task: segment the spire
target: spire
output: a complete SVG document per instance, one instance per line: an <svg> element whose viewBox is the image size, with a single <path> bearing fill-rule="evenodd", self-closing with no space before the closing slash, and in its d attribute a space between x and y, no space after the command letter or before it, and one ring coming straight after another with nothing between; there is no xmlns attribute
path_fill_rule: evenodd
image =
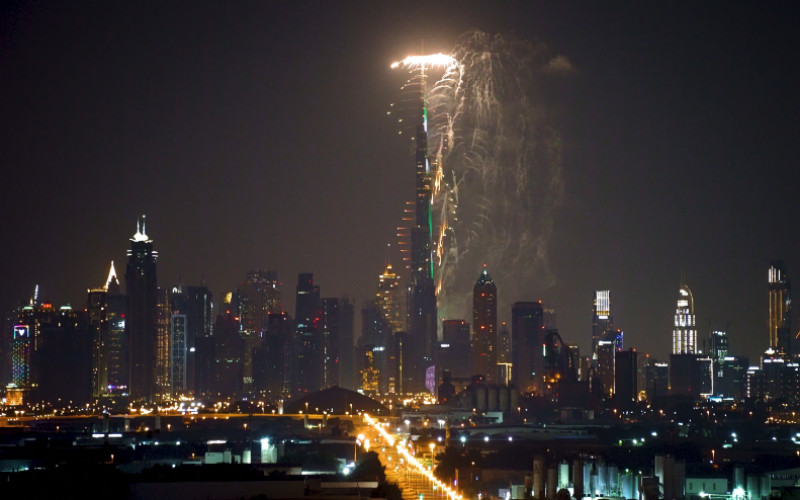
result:
<svg viewBox="0 0 800 500"><path fill-rule="evenodd" d="M119 286L119 281L117 277L113 260L112 259L110 266L109 273L103 289L108 292L109 286L113 283Z"/></svg>
<svg viewBox="0 0 800 500"><path fill-rule="evenodd" d="M136 242L150 241L146 233L145 222L146 216L142 214L141 218L137 218L137 229L135 235L130 240Z"/></svg>
<svg viewBox="0 0 800 500"><path fill-rule="evenodd" d="M488 273L487 265L483 263L483 268L479 277L477 281L477 284L482 285L489 283L494 284L494 282L490 275Z"/></svg>

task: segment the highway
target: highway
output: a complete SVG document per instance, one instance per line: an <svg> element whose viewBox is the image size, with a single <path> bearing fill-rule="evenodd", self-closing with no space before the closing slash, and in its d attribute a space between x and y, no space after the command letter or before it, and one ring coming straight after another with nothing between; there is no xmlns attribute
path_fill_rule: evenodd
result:
<svg viewBox="0 0 800 500"><path fill-rule="evenodd" d="M386 469L387 480L394 482L403 490L403 500L418 500L423 499L462 500L463 496L454 488L438 479L427 465L430 461L430 456L423 462L422 457L416 457L409 444L401 437L390 433L387 426L366 414L363 414L364 423L363 432L370 440L369 448L378 453L382 463Z"/></svg>

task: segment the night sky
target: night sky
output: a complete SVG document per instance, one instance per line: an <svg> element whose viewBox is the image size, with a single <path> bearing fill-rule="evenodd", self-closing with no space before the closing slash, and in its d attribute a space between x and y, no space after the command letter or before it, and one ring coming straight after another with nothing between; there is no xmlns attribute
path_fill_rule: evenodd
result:
<svg viewBox="0 0 800 500"><path fill-rule="evenodd" d="M102 285L112 258L121 276L138 214L147 214L147 232L159 253L158 273L161 286L206 284L216 295L234 288L252 268L274 269L284 283L284 303L291 313L297 272L313 272L324 296L347 295L361 302L372 297L405 202L413 198L414 166L408 143L386 113L405 79L388 65L412 53L450 52L459 36L470 28L543 43L575 68L549 88L546 108L561 137L563 194L554 214L547 255L550 283L516 283L525 296L503 296L510 285L497 281L501 319L509 320L512 301L539 299L556 310L561 337L589 350L593 290L610 288L614 320L625 331L625 345L663 358L669 353L672 321L682 271L694 295L699 329L728 328L732 351L755 358L766 347L767 271L771 259L783 259L800 287L800 118L800 4L773 2L180 2L9 2L0 4L0 162L3 174L0 310L28 300L38 282L43 298L83 308L86 288ZM463 270L478 278L480 268ZM800 328L796 306L793 329Z"/></svg>

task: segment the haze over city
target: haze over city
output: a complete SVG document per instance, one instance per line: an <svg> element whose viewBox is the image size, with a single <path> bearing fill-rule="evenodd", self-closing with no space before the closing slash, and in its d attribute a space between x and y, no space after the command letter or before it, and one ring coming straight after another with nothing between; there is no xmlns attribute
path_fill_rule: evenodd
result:
<svg viewBox="0 0 800 500"><path fill-rule="evenodd" d="M284 284L284 305L289 311L298 272L312 272L324 295L372 299L406 202L415 195L412 147L388 112L406 78L389 64L413 53L450 53L462 35L472 30L546 46L548 55L564 63L564 73L540 84L534 109L544 112L560 140L561 197L553 204L541 278L510 283L499 280L506 262L485 261L496 280L502 320L509 321L512 302L539 299L555 309L562 338L589 350L593 291L609 289L615 322L625 333L625 345L663 358L669 353L673 316L682 273L693 292L700 336L717 327L728 330L732 351L755 358L767 345L767 270L772 259L784 260L790 277L800 276L797 185L800 34L797 4L506 2L502 3L326 2L75 4L12 2L0 6L0 117L0 158L5 174L1 229L5 237L0 306L8 310L29 299L37 283L44 298L83 308L87 289L103 284L111 260L122 266L139 214L147 214L147 231L159 253L158 280L161 286L206 284L215 294L234 288L250 269L273 269ZM474 284L482 268L463 269ZM532 186L544 195L550 185ZM460 317L470 318L467 302Z"/></svg>

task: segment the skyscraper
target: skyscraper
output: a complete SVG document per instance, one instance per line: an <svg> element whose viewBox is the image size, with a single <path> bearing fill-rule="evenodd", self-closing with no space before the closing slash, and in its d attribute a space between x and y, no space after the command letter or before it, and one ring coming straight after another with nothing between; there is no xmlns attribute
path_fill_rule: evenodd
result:
<svg viewBox="0 0 800 500"><path fill-rule="evenodd" d="M261 334L266 326L267 317L268 313L278 313L282 311L281 302L280 284L276 271L266 270L254 270L247 273L245 281L239 286L239 293L242 299L241 316L242 328L245 335L256 334Z"/></svg>
<svg viewBox="0 0 800 500"><path fill-rule="evenodd" d="M402 288L399 275L394 272L391 264L387 262L387 266L383 273L379 275L375 303L379 313L382 317L382 323L387 331L384 346L385 350L383 354L386 361L385 365L386 391L393 394L401 391L403 387L403 382L401 378L403 371L402 363L403 359L402 350L398 347L402 345L402 338L405 327L402 303Z"/></svg>
<svg viewBox="0 0 800 500"><path fill-rule="evenodd" d="M206 286L187 286L184 292L187 300L186 337L187 354L186 363L186 391L191 394L200 394L208 390L210 383L209 379L210 365L213 359L210 340L213 332L214 318L213 296Z"/></svg>
<svg viewBox="0 0 800 500"><path fill-rule="evenodd" d="M322 387L326 388L340 385L340 328L339 299L334 297L322 298L321 307L321 337L322 379Z"/></svg>
<svg viewBox="0 0 800 500"><path fill-rule="evenodd" d="M119 286L114 265L112 260L107 280L103 286L88 290L87 303L88 325L92 340L92 395L97 398L109 394L109 386L119 384L119 366L120 345L119 326L116 320L120 313L124 314L124 309L120 310L117 297L113 298L109 305L109 292L111 291L115 296L119 295ZM110 305L115 308L112 312ZM111 383L112 376L115 382ZM109 289L113 283L113 289Z"/></svg>
<svg viewBox="0 0 800 500"><path fill-rule="evenodd" d="M27 391L31 388L32 382L31 370L32 366L32 357L33 343L31 331L29 325L14 325L11 347L11 362L12 372L11 383L17 388L23 391Z"/></svg>
<svg viewBox="0 0 800 500"><path fill-rule="evenodd" d="M243 362L244 344L240 331L240 323L238 315L238 299L234 293L225 294L220 309L215 321L214 334L211 338L213 354L213 378L211 382L211 392L217 396L228 396L241 394L243 382Z"/></svg>
<svg viewBox="0 0 800 500"><path fill-rule="evenodd" d="M341 386L352 391L356 389L354 362L354 306L353 301L346 297L342 297L339 302L339 321L340 375L340 382Z"/></svg>
<svg viewBox="0 0 800 500"><path fill-rule="evenodd" d="M769 347L780 354L789 356L793 354L791 347L792 340L791 331L791 299L790 295L791 287L786 267L782 261L772 261L768 273L768 283L769 289L768 293L769 305L768 313Z"/></svg>
<svg viewBox="0 0 800 500"><path fill-rule="evenodd" d="M92 338L89 333L88 322L88 313L76 311L66 304L58 309L57 320L42 327L40 348L34 353L34 366L37 377L37 386L34 392L38 400L47 401L55 401L60 398L64 401L72 401L79 404L90 400L92 395Z"/></svg>
<svg viewBox="0 0 800 500"><path fill-rule="evenodd" d="M379 275L376 297L376 302L387 325L393 333L404 330L403 320L401 295L402 289L400 282L400 277L394 272L391 264L387 264L387 266L383 273Z"/></svg>
<svg viewBox="0 0 800 500"><path fill-rule="evenodd" d="M482 271L473 289L473 313L472 356L473 372L482 375L492 382L496 381L497 361L497 288L485 266Z"/></svg>
<svg viewBox="0 0 800 500"><path fill-rule="evenodd" d="M357 368L362 379L362 389L364 380L370 380L371 391L383 394L387 393L391 376L388 363L388 346L390 345L391 331L384 318L382 311L376 302L366 302L363 306L361 312L362 333L359 339L357 350L359 354L356 360L359 364ZM365 370L369 371L370 377L364 378Z"/></svg>
<svg viewBox="0 0 800 500"><path fill-rule="evenodd" d="M472 367L471 338L471 331L470 324L463 320L443 320L443 339L439 347L438 367L442 375L449 373L451 382L460 390L466 387L471 381L471 377L475 372Z"/></svg>
<svg viewBox="0 0 800 500"><path fill-rule="evenodd" d="M593 302L592 333L592 358L597 360L598 342L605 339L607 332L613 329L613 319L611 315L610 304L610 290L595 291Z"/></svg>
<svg viewBox="0 0 800 500"><path fill-rule="evenodd" d="M540 393L542 388L541 382L544 375L544 360L542 350L544 327L543 308L541 302L515 302L512 308L512 383L523 393Z"/></svg>
<svg viewBox="0 0 800 500"><path fill-rule="evenodd" d="M686 284L682 283L677 301L677 306L674 318L674 326L672 340L672 354L698 354L696 322L692 292Z"/></svg>
<svg viewBox="0 0 800 500"><path fill-rule="evenodd" d="M426 390L425 377L426 370L435 363L435 353L438 337L438 326L436 292L433 276L432 241L432 213L431 204L433 184L433 174L428 156L427 111L424 95L420 97L421 112L416 134L415 171L414 225L411 230L411 283L410 288L411 298L410 329L411 337L408 342L414 347L409 363L405 363L404 371L407 381L406 389L413 391ZM424 93L424 83L422 89Z"/></svg>
<svg viewBox="0 0 800 500"><path fill-rule="evenodd" d="M126 321L125 316L127 308L127 299L123 293L112 262L108 280L106 284L107 289L106 302L106 314L108 326L108 341L105 346L107 355L106 360L108 368L106 392L110 395L128 393L129 379L127 342L126 338Z"/></svg>
<svg viewBox="0 0 800 500"><path fill-rule="evenodd" d="M154 397L158 400L165 400L171 398L171 351L172 347L171 326L171 312L169 290L158 287L158 300L156 308L157 312L156 317L156 347L155 378L156 392Z"/></svg>
<svg viewBox="0 0 800 500"><path fill-rule="evenodd" d="M313 392L320 389L322 382L322 350L320 334L320 287L313 284L313 273L299 273L296 291L295 324L293 345L292 382L290 389L294 394L301 392Z"/></svg>
<svg viewBox="0 0 800 500"><path fill-rule="evenodd" d="M253 371L253 353L261 345L268 314L281 312L281 299L277 272L266 270L255 270L247 273L245 281L241 283L238 290L240 317L240 329L245 344L243 363L243 390L250 393L253 389L254 376Z"/></svg>
<svg viewBox="0 0 800 500"><path fill-rule="evenodd" d="M170 337L170 371L169 378L171 385L170 391L173 397L187 394L187 355L188 351L187 344L187 312L188 306L187 295L183 292L182 287L174 287L169 297L170 305L170 321L169 325Z"/></svg>
<svg viewBox="0 0 800 500"><path fill-rule="evenodd" d="M128 259L125 276L127 297L126 332L128 346L129 392L132 400L153 401L156 393L155 378L157 340L157 318L158 290L156 268L157 252L153 250L153 242L146 233L144 215L137 222L137 231L131 239L131 249L127 251Z"/></svg>
<svg viewBox="0 0 800 500"><path fill-rule="evenodd" d="M639 388L638 385L638 353L632 349L615 352L614 391L616 408L623 409L633 409L638 399Z"/></svg>
<svg viewBox="0 0 800 500"><path fill-rule="evenodd" d="M291 347L293 332L293 326L290 316L285 312L268 313L266 327L262 344L256 351L254 355L254 382L256 390L263 394L268 401L277 401L283 396L289 386L289 369L293 361Z"/></svg>

